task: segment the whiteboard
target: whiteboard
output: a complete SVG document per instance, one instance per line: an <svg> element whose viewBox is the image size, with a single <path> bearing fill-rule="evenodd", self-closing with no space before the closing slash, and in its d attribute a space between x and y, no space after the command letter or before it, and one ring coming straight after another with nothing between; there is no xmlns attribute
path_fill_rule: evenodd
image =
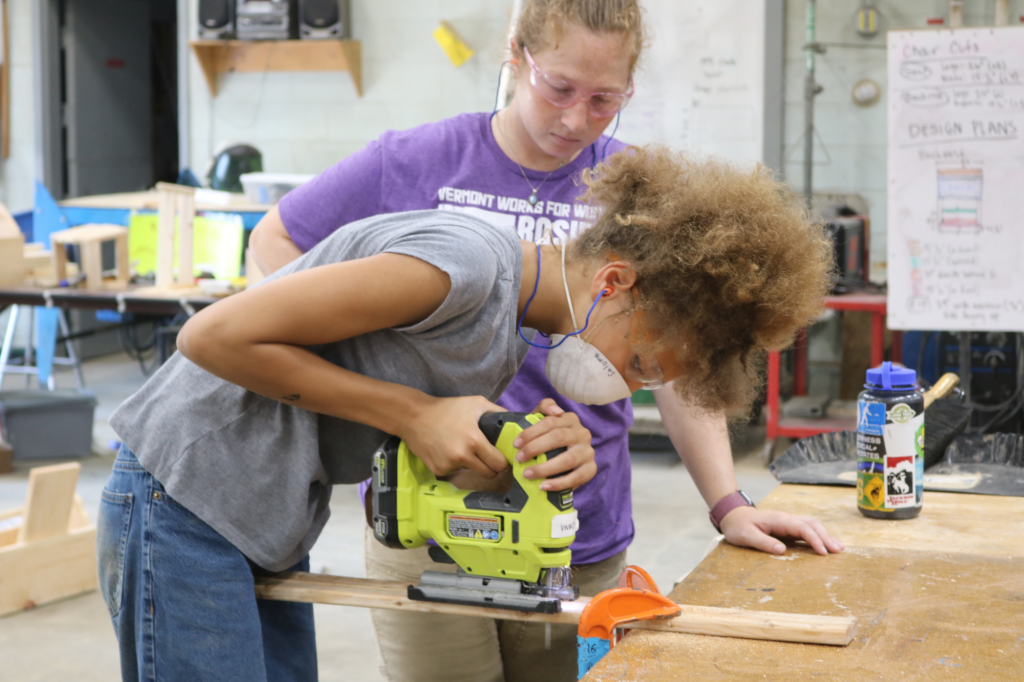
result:
<svg viewBox="0 0 1024 682"><path fill-rule="evenodd" d="M888 326L893 329L1024 331L1024 260L1022 254L1024 215L1024 27L890 32L888 38L889 115L888 120Z"/></svg>
<svg viewBox="0 0 1024 682"><path fill-rule="evenodd" d="M622 115L616 138L631 144L661 143L696 156L714 155L745 164L763 160L766 1L736 0L644 0L644 20L652 38L641 59L635 79L636 93Z"/></svg>

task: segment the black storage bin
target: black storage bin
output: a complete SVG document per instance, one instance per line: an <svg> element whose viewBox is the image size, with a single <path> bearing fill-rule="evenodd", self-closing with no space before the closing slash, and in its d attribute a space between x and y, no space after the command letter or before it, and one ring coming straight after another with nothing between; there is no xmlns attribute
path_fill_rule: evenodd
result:
<svg viewBox="0 0 1024 682"><path fill-rule="evenodd" d="M14 459L85 457L91 454L94 413L97 401L90 391L59 390L55 391L0 391L0 418L4 439L12 446Z"/></svg>

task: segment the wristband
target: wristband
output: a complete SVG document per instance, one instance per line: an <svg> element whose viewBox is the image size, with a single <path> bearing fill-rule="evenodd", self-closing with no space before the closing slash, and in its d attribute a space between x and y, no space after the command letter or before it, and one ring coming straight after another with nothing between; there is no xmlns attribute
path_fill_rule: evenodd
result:
<svg viewBox="0 0 1024 682"><path fill-rule="evenodd" d="M721 533L720 523L729 512L738 507L743 506L748 506L755 507L754 503L747 494L740 490L730 494L721 499L709 512L711 522L717 531Z"/></svg>

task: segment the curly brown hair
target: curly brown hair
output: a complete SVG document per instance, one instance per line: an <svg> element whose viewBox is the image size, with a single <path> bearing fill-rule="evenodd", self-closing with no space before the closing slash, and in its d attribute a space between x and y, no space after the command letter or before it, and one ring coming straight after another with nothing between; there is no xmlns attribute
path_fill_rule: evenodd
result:
<svg viewBox="0 0 1024 682"><path fill-rule="evenodd" d="M515 22L515 48L519 57L525 45L534 55L541 52L560 38L562 26L566 23L582 27L596 33L623 33L626 46L631 50L630 69L634 67L642 51L646 38L642 17L642 11L637 0L527 0Z"/></svg>
<svg viewBox="0 0 1024 682"><path fill-rule="evenodd" d="M646 351L671 351L686 374L673 383L678 394L696 408L737 416L747 412L759 386L758 368L766 351L787 347L797 331L819 316L833 276L832 247L821 226L812 224L801 199L763 167L745 171L716 160L694 161L660 146L631 147L612 156L582 178L588 189L581 198L602 209L596 223L572 242L566 256L577 261L627 261L636 272L639 301L629 342Z"/></svg>

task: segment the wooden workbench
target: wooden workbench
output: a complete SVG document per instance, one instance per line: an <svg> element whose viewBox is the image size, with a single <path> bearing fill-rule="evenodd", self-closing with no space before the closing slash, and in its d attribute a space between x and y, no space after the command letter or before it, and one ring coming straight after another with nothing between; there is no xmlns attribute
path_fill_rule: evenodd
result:
<svg viewBox="0 0 1024 682"><path fill-rule="evenodd" d="M817 516L848 548L841 554L822 558L802 546L792 546L780 557L720 544L670 595L675 601L687 604L799 613L858 617L859 635L847 648L643 631L632 631L584 679L589 681L724 680L981 680L1024 680L1024 498L1015 498L926 492L923 515L907 522L864 519L856 510L852 488L781 485L759 507Z"/></svg>

